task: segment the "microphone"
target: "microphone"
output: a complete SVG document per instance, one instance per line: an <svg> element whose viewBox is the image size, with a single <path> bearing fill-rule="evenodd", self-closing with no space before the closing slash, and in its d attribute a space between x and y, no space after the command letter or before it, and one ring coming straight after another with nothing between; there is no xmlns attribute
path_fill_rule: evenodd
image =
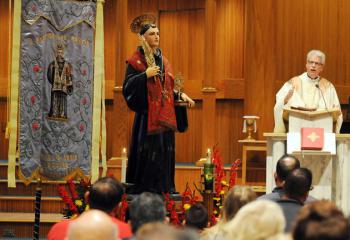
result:
<svg viewBox="0 0 350 240"><path fill-rule="evenodd" d="M322 98L324 102L326 110L328 111L327 105L323 94L321 88L320 90L319 82L315 84L316 88L318 88L318 89L322 96Z"/></svg>

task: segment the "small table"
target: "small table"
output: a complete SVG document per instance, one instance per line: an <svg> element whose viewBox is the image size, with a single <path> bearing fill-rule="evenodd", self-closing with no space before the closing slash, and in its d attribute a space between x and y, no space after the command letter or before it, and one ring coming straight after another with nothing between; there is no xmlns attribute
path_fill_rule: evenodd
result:
<svg viewBox="0 0 350 240"><path fill-rule="evenodd" d="M248 158L248 152L257 151L265 152L268 150L267 149L266 145L267 141L261 140L240 140L237 142L242 143L243 147L242 152L242 184L245 185L247 184L247 161L250 160L246 158Z"/></svg>

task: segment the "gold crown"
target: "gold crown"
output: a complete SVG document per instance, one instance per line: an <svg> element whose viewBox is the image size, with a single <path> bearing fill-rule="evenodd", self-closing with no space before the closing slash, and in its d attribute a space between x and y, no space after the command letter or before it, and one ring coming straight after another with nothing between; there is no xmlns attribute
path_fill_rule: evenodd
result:
<svg viewBox="0 0 350 240"><path fill-rule="evenodd" d="M149 24L155 24L156 22L156 17L154 15L150 14L143 14L143 15L136 17L132 22L130 26L131 31L134 33L139 33L142 27L143 26Z"/></svg>
<svg viewBox="0 0 350 240"><path fill-rule="evenodd" d="M57 48L56 46L57 50L64 50L64 48L63 44L62 45L61 43L57 44Z"/></svg>

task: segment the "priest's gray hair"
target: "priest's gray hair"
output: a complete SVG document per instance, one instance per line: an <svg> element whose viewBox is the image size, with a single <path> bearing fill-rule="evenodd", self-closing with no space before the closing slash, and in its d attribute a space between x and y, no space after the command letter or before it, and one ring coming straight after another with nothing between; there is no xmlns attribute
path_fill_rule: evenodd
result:
<svg viewBox="0 0 350 240"><path fill-rule="evenodd" d="M311 57L315 56L320 58L321 60L321 62L324 66L326 58L326 57L324 53L322 51L318 50L312 50L310 51L309 51L307 55L307 59L305 60L309 61Z"/></svg>

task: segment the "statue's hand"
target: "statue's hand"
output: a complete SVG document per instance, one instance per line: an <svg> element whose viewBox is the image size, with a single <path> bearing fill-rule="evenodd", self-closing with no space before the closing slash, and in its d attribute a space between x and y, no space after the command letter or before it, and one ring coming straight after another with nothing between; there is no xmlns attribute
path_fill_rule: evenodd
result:
<svg viewBox="0 0 350 240"><path fill-rule="evenodd" d="M148 67L146 71L147 78L153 77L157 75L158 74L160 70L159 66L151 66L153 67Z"/></svg>
<svg viewBox="0 0 350 240"><path fill-rule="evenodd" d="M181 97L183 101L185 101L189 103L189 107L193 107L195 106L195 102L185 93L181 93Z"/></svg>

